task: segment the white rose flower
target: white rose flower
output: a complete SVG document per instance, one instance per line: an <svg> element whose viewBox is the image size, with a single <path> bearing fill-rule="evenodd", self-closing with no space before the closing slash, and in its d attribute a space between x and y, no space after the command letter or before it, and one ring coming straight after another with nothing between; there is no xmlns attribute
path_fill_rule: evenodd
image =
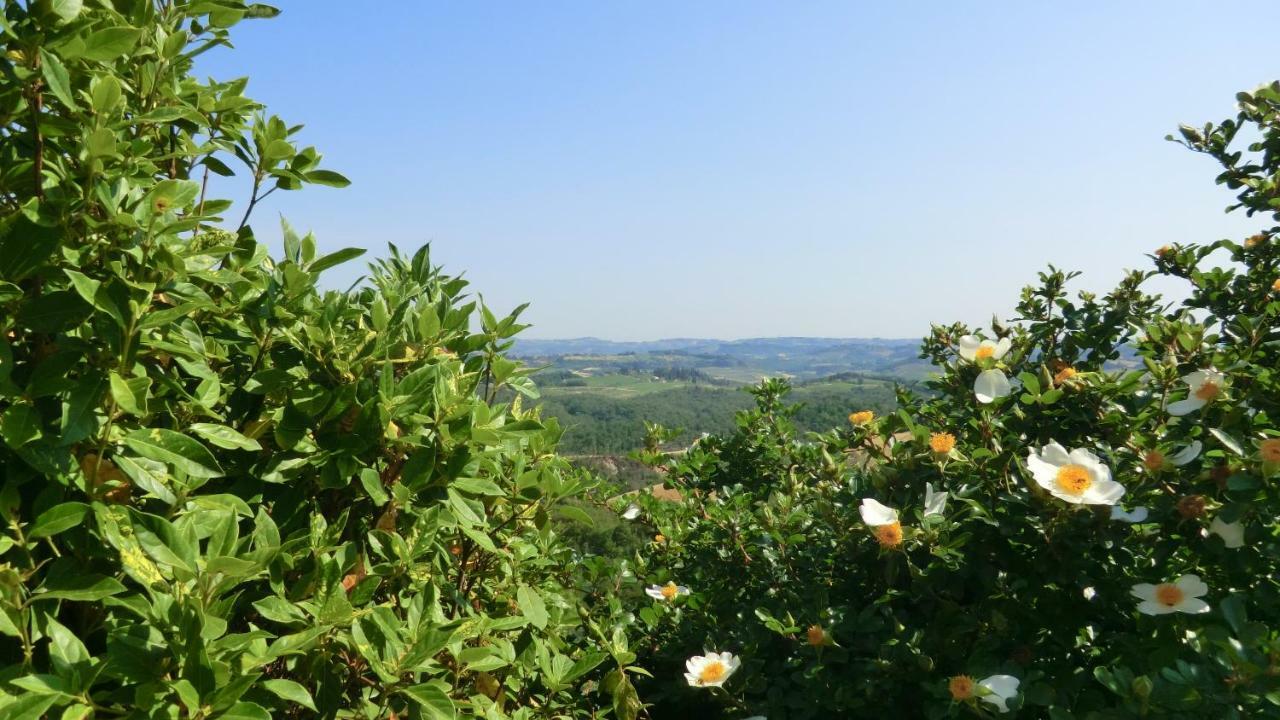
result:
<svg viewBox="0 0 1280 720"><path fill-rule="evenodd" d="M1225 376L1221 373L1211 369L1194 371L1181 379L1189 386L1189 395L1186 399L1170 403L1167 411L1173 416L1183 416L1202 408L1220 395L1225 381Z"/></svg>
<svg viewBox="0 0 1280 720"><path fill-rule="evenodd" d="M1115 505L1125 492L1123 486L1113 481L1108 467L1089 449L1079 448L1069 452L1055 441L1049 441L1038 454L1034 449L1029 452L1027 466L1037 484L1050 492L1053 496L1073 504Z"/></svg>
<svg viewBox="0 0 1280 720"><path fill-rule="evenodd" d="M1007 376L998 369L989 369L979 374L975 381L973 389L976 399L983 404L989 404L998 399L1008 396L1012 391L1012 384Z"/></svg>
<svg viewBox="0 0 1280 720"><path fill-rule="evenodd" d="M711 652L704 656L694 656L687 660L685 677L689 685L695 687L719 687L740 667L740 660L730 652L715 653Z"/></svg>
<svg viewBox="0 0 1280 720"><path fill-rule="evenodd" d="M995 706L1000 713L1005 713L1009 711L1007 705L1008 701L1017 695L1020 682L1017 678L1007 675L992 675L978 682L979 687L984 688L989 692L978 695L979 699Z"/></svg>
<svg viewBox="0 0 1280 720"><path fill-rule="evenodd" d="M1141 601L1137 607L1140 612L1151 615L1160 615L1178 612L1193 614L1207 613L1211 607L1199 597L1208 592L1208 587L1197 575L1190 574L1182 576L1172 583L1164 583L1157 585L1145 583L1134 585L1130 593Z"/></svg>
<svg viewBox="0 0 1280 720"><path fill-rule="evenodd" d="M959 338L958 345L959 353L962 358L970 362L976 362L988 359L995 361L1001 359L1009 350L1011 346L1011 341L1008 337L995 341L981 339L974 335L966 335Z"/></svg>

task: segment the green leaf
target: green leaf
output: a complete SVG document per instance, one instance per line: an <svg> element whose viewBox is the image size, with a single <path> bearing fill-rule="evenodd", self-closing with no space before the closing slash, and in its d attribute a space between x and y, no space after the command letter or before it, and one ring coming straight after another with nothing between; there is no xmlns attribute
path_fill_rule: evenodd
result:
<svg viewBox="0 0 1280 720"><path fill-rule="evenodd" d="M340 188L347 187L351 182L344 176L336 172L328 170L315 170L305 174L305 178L312 183L331 187Z"/></svg>
<svg viewBox="0 0 1280 720"><path fill-rule="evenodd" d="M266 709L256 703L241 701L234 704L224 712L214 717L224 720L271 720L271 715Z"/></svg>
<svg viewBox="0 0 1280 720"><path fill-rule="evenodd" d="M100 114L111 111L119 102L122 96L121 86L118 80L112 75L105 75L95 79L91 85L91 104L94 111Z"/></svg>
<svg viewBox="0 0 1280 720"><path fill-rule="evenodd" d="M207 440L214 445L226 449L235 449L256 451L263 448L257 440L247 437L233 429L224 425L204 423L194 423L189 426L190 430Z"/></svg>
<svg viewBox="0 0 1280 720"><path fill-rule="evenodd" d="M41 62L41 71L47 85L52 93L69 109L73 111L79 111L78 106L73 96L68 72L59 59L42 48L39 51Z"/></svg>
<svg viewBox="0 0 1280 720"><path fill-rule="evenodd" d="M366 250L359 248L345 248L320 257L306 267L309 272L318 273L365 254Z"/></svg>
<svg viewBox="0 0 1280 720"><path fill-rule="evenodd" d="M107 378L103 375L95 373L83 378L76 384L63 406L60 445L68 446L87 438L98 429L97 411L107 388Z"/></svg>
<svg viewBox="0 0 1280 720"><path fill-rule="evenodd" d="M47 582L30 597L33 601L57 599L89 602L98 600L124 592L127 588L114 578L96 574L85 575L71 575L59 577L57 581Z"/></svg>
<svg viewBox="0 0 1280 720"><path fill-rule="evenodd" d="M1245 453L1240 443L1232 436L1225 431L1219 428L1208 428L1209 431L1222 445L1235 454L1243 457Z"/></svg>
<svg viewBox="0 0 1280 720"><path fill-rule="evenodd" d="M313 711L317 710L310 692L301 684L291 680L283 679L272 679L262 683L263 687L283 699L305 707Z"/></svg>
<svg viewBox="0 0 1280 720"><path fill-rule="evenodd" d="M542 629L546 627L549 617L544 602L538 593L527 585L521 584L517 590L517 601L522 613L535 627Z"/></svg>
<svg viewBox="0 0 1280 720"><path fill-rule="evenodd" d="M223 471L210 451L200 442L181 433L167 429L154 428L134 430L125 437L125 444L144 457L168 464L194 478L211 478L223 476Z"/></svg>
<svg viewBox="0 0 1280 720"><path fill-rule="evenodd" d="M81 322L91 314L92 306L82 300L74 290L62 290L47 293L22 305L18 315L18 322L35 332L49 334L55 334Z"/></svg>
<svg viewBox="0 0 1280 720"><path fill-rule="evenodd" d="M430 720L453 720L456 716L456 708L446 692L447 687L438 682L428 683L401 688L400 692L419 704L424 717Z"/></svg>
<svg viewBox="0 0 1280 720"><path fill-rule="evenodd" d="M115 371L111 371L109 375L110 389L113 400L119 408L134 416L142 416L146 414L145 409L146 389L150 382L149 378L137 378L132 381L127 381ZM144 393L139 397L138 390Z"/></svg>
<svg viewBox="0 0 1280 720"><path fill-rule="evenodd" d="M556 507L556 513L562 517L571 520L587 525L594 525L596 521L582 508L572 505L561 505Z"/></svg>
<svg viewBox="0 0 1280 720"><path fill-rule="evenodd" d="M169 478L164 463L143 458L132 458L128 456L117 454L112 458L119 469L127 475L137 487L163 501L170 504L174 503L178 500L169 487Z"/></svg>
<svg viewBox="0 0 1280 720"><path fill-rule="evenodd" d="M91 507L87 503L73 501L59 504L40 514L33 524L28 535L31 539L38 539L55 535L73 527L80 525L90 512Z"/></svg>
<svg viewBox="0 0 1280 720"><path fill-rule="evenodd" d="M41 420L35 408L23 401L9 406L0 418L0 434L8 446L15 449L42 437Z"/></svg>
<svg viewBox="0 0 1280 720"><path fill-rule="evenodd" d="M51 11L59 18L62 23L65 23L75 19L79 15L83 8L83 0L51 0L50 7Z"/></svg>
<svg viewBox="0 0 1280 720"><path fill-rule="evenodd" d="M55 694L31 693L19 694L15 701L2 707L3 717L7 720L39 720L45 716L45 712L55 703L59 701L59 696Z"/></svg>
<svg viewBox="0 0 1280 720"><path fill-rule="evenodd" d="M99 30L86 37L83 57L90 60L105 61L114 59L131 51L137 43L141 35L141 30L129 27L113 27Z"/></svg>
<svg viewBox="0 0 1280 720"><path fill-rule="evenodd" d="M474 495L501 496L505 494L504 490L491 480L480 478L460 478L453 481L449 486L463 492Z"/></svg>

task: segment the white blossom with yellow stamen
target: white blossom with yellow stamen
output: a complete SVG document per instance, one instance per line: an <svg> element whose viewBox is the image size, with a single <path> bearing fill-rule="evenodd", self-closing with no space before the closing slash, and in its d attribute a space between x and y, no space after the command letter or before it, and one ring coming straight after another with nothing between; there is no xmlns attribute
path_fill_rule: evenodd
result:
<svg viewBox="0 0 1280 720"><path fill-rule="evenodd" d="M669 601L673 600L677 597L687 595L691 592L689 588L669 581L666 585L651 585L647 587L645 591L648 596L657 600Z"/></svg>
<svg viewBox="0 0 1280 720"><path fill-rule="evenodd" d="M1027 466L1036 482L1055 497L1072 504L1115 505L1125 492L1124 487L1112 480L1109 468L1090 450L1079 447L1069 452L1057 442L1051 441L1037 453L1034 449L1029 452Z"/></svg>
<svg viewBox="0 0 1280 720"><path fill-rule="evenodd" d="M690 686L697 687L720 687L740 667L740 660L730 652L711 652L703 656L693 656L687 660L685 678Z"/></svg>
<svg viewBox="0 0 1280 720"><path fill-rule="evenodd" d="M978 362L984 360L998 361L1008 352L1011 346L1011 341L1008 337L995 341L982 339L974 335L966 335L959 338L958 345L959 355L964 359L970 362Z"/></svg>
<svg viewBox="0 0 1280 720"><path fill-rule="evenodd" d="M1200 597L1208 592L1208 587L1196 574L1181 575L1175 582L1156 585L1145 583L1134 585L1130 593L1141 601L1138 606L1139 612L1151 615L1160 615L1178 612L1190 614L1198 614L1208 612L1211 607Z"/></svg>
<svg viewBox="0 0 1280 720"><path fill-rule="evenodd" d="M1172 416L1183 416L1202 408L1220 395L1225 382L1225 376L1221 373L1211 369L1194 371L1181 379L1189 386L1189 395L1186 399L1177 401L1169 404L1168 411Z"/></svg>

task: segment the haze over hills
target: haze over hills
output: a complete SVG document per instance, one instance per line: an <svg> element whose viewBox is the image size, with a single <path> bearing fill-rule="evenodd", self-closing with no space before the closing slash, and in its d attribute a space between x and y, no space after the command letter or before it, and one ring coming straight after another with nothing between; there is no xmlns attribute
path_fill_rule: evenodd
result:
<svg viewBox="0 0 1280 720"><path fill-rule="evenodd" d="M859 338L783 337L724 340L697 338L676 338L647 341L614 341L591 337L563 339L518 339L512 354L563 370L582 371L629 368L635 370L655 366L696 368L715 378L738 382L751 382L763 376L782 375L803 379L810 379L850 372L857 372L916 381L927 374L929 366L918 358L919 339L909 338Z"/></svg>

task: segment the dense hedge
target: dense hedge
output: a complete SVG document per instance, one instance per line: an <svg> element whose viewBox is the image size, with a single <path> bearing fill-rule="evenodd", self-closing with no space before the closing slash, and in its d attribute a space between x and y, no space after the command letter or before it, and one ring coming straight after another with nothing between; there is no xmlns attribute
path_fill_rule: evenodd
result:
<svg viewBox="0 0 1280 720"><path fill-rule="evenodd" d="M928 399L903 395L900 411L887 415L855 411L844 429L802 437L794 428L783 382L767 382L757 389L757 408L742 415L734 433L705 440L684 456L650 458L692 503L644 502L644 521L661 537L636 559L652 594L633 593L639 620L652 637L640 659L656 676L641 689L666 714L682 707L715 716L767 715L770 719L893 716L934 718L1004 713L1056 719L1280 717L1280 327L1280 244L1273 226L1245 239L1162 247L1152 255L1156 270L1131 273L1110 295L1067 294L1068 274L1051 269L1023 293L1015 318L991 328L936 327L922 349L940 372ZM1280 202L1280 83L1242 94L1237 118L1182 133L1186 144L1217 159L1247 212L1275 220ZM1156 273L1186 280L1186 300L1169 304L1142 292L1143 282ZM1237 150L1237 132L1252 142ZM1137 358L1132 370L1115 363Z"/></svg>
<svg viewBox="0 0 1280 720"><path fill-rule="evenodd" d="M504 318L465 296L466 282L433 266L426 250L377 262L368 281L345 293L318 290L321 272L363 251L317 254L315 240L285 229L283 258L271 258L249 224L254 204L273 191L347 182L294 142L297 131L243 95L244 81L200 82L190 74L193 57L228 40L228 27L275 11L239 2L5 1L0 116L0 499L6 525L0 551L0 712L11 718L114 716L170 718L370 717L591 717L608 705L633 718L639 704L623 669L631 659L590 566L577 563L549 520L557 505L595 482L553 454L561 430L520 401L536 395L524 369L503 354L520 327L516 312ZM230 224L221 217L231 203L206 196L208 174L236 175L251 199ZM493 401L502 387L520 394L509 405ZM609 694L583 693L587 679Z"/></svg>

